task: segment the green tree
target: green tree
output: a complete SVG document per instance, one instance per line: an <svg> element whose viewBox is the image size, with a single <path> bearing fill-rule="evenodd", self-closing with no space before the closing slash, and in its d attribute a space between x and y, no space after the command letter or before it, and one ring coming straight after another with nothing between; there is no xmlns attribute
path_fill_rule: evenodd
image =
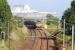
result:
<svg viewBox="0 0 75 50"><path fill-rule="evenodd" d="M47 25L48 25L52 24L57 25L59 20L58 18L50 14L47 14L46 18L47 16Z"/></svg>
<svg viewBox="0 0 75 50"><path fill-rule="evenodd" d="M47 25L50 25L51 22L50 19L52 16L51 14L47 14L46 18L47 16Z"/></svg>
<svg viewBox="0 0 75 50"><path fill-rule="evenodd" d="M8 27L7 26L7 22L10 21L10 20L12 16L12 14L9 6L7 2L7 0L0 0L0 27ZM7 29L2 29L0 28L0 32L2 30L6 32L6 41L8 36ZM9 28L10 28L10 27L9 26Z"/></svg>
<svg viewBox="0 0 75 50"><path fill-rule="evenodd" d="M3 26L6 21L10 20L12 15L11 12L10 8L7 2L7 0L0 0L0 26Z"/></svg>
<svg viewBox="0 0 75 50"><path fill-rule="evenodd" d="M71 24L72 22L75 26L75 1L72 1L71 6Z"/></svg>
<svg viewBox="0 0 75 50"><path fill-rule="evenodd" d="M64 13L62 17L62 21L61 19L62 23L62 28L63 26L63 21L65 18L66 22L66 34L71 34L72 28L71 29L72 25L75 25L75 1L72 1L71 4L71 8L68 8Z"/></svg>
<svg viewBox="0 0 75 50"><path fill-rule="evenodd" d="M68 8L64 13L62 17L62 21L61 19L62 23L62 28L63 26L64 18L65 20L66 24L65 22L66 30L66 34L72 33L71 32L71 28L70 30L71 26L70 20L71 14L71 9Z"/></svg>

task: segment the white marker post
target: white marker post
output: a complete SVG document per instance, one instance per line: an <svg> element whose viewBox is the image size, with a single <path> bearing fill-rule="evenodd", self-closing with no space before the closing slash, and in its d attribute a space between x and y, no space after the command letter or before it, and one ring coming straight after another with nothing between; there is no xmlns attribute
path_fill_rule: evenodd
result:
<svg viewBox="0 0 75 50"><path fill-rule="evenodd" d="M45 17L44 21L45 23L44 28L47 29L47 23L46 25L47 21L47 18Z"/></svg>
<svg viewBox="0 0 75 50"><path fill-rule="evenodd" d="M74 24L72 27L72 50L74 50Z"/></svg>
<svg viewBox="0 0 75 50"><path fill-rule="evenodd" d="M5 43L5 32L3 31L1 32L2 38L2 50L6 50L4 49Z"/></svg>
<svg viewBox="0 0 75 50"><path fill-rule="evenodd" d="M47 25L46 24L44 25L45 29L47 29Z"/></svg>
<svg viewBox="0 0 75 50"><path fill-rule="evenodd" d="M63 50L65 50L65 18L63 24L64 24L63 31Z"/></svg>

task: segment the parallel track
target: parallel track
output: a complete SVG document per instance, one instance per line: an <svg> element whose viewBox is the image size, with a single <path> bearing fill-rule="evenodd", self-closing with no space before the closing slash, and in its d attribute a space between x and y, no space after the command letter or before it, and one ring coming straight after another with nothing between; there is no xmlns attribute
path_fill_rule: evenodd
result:
<svg viewBox="0 0 75 50"><path fill-rule="evenodd" d="M37 37L36 41L35 42L35 46L34 44L33 50L40 50L41 48L41 39L37 38L43 36L39 33L39 31L35 29L36 34L37 36L35 37Z"/></svg>
<svg viewBox="0 0 75 50"><path fill-rule="evenodd" d="M44 30L40 29L36 30L38 29L34 30L37 32L36 34L38 37L36 40L33 50L48 50L48 41L46 40L47 36L47 34Z"/></svg>
<svg viewBox="0 0 75 50"><path fill-rule="evenodd" d="M29 29L29 37L27 38L28 40L27 40L27 44L22 44L22 46L21 46L23 49L21 49L21 50L53 50L53 47L49 47L49 46L54 46L53 42L54 43L53 40L52 41L50 39L49 40L47 36L51 35L45 30L44 29ZM26 47L24 47L25 45ZM25 42L24 43L25 43ZM27 45L28 44L28 45ZM27 46L26 45L27 45ZM22 46L23 46L23 47ZM19 49L20 50L20 49Z"/></svg>
<svg viewBox="0 0 75 50"><path fill-rule="evenodd" d="M38 31L42 34L41 41L42 45L41 46L41 50L47 50L47 43L45 39L47 37L45 32L41 29L41 30Z"/></svg>
<svg viewBox="0 0 75 50"><path fill-rule="evenodd" d="M29 29L31 34L31 38L32 36L31 40L33 41L32 45L30 49L33 50L34 45L36 40L36 33L35 30ZM35 37L35 38L33 37L34 35Z"/></svg>

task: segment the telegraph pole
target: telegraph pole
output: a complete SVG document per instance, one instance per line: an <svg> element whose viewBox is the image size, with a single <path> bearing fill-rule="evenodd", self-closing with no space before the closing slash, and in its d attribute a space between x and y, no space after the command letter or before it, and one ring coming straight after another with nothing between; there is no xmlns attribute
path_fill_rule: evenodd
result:
<svg viewBox="0 0 75 50"><path fill-rule="evenodd" d="M10 38L9 27L9 20L8 23L8 37L9 49L10 50Z"/></svg>
<svg viewBox="0 0 75 50"><path fill-rule="evenodd" d="M72 50L74 50L74 24L72 27Z"/></svg>
<svg viewBox="0 0 75 50"><path fill-rule="evenodd" d="M63 50L65 50L65 20L64 18L63 27Z"/></svg>

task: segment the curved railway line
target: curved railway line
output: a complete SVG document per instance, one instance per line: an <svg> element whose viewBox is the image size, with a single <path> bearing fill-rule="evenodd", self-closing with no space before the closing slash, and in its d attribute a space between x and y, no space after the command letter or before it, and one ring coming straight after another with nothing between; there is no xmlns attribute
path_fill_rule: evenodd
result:
<svg viewBox="0 0 75 50"><path fill-rule="evenodd" d="M33 50L33 46L35 45L36 38L36 34L35 30L31 30L30 29L31 33L32 38L31 38L33 41L33 43L31 47L31 50ZM34 38L34 36L35 36L35 37Z"/></svg>
<svg viewBox="0 0 75 50"><path fill-rule="evenodd" d="M42 40L41 44L42 42L41 50L47 50L48 49L47 46L47 41L44 39L48 37L47 36L45 32L41 29L42 30L39 30L42 35L41 40Z"/></svg>
<svg viewBox="0 0 75 50"><path fill-rule="evenodd" d="M24 42L24 44L19 44L21 45L20 49L15 49L17 50L53 50L53 48L55 45L54 46L54 41L49 39L48 38L49 34L50 35L46 30L42 29L29 29L29 37L27 39L27 43ZM18 48L19 48L19 47L18 46ZM23 49L21 49L21 48L22 48Z"/></svg>
<svg viewBox="0 0 75 50"><path fill-rule="evenodd" d="M52 48L56 45L54 45L54 41L49 39L49 41L47 37L47 36L51 35L46 31L43 29L36 29L34 30L36 35L34 38L36 38L34 44L33 49L31 50L53 50L55 48Z"/></svg>

